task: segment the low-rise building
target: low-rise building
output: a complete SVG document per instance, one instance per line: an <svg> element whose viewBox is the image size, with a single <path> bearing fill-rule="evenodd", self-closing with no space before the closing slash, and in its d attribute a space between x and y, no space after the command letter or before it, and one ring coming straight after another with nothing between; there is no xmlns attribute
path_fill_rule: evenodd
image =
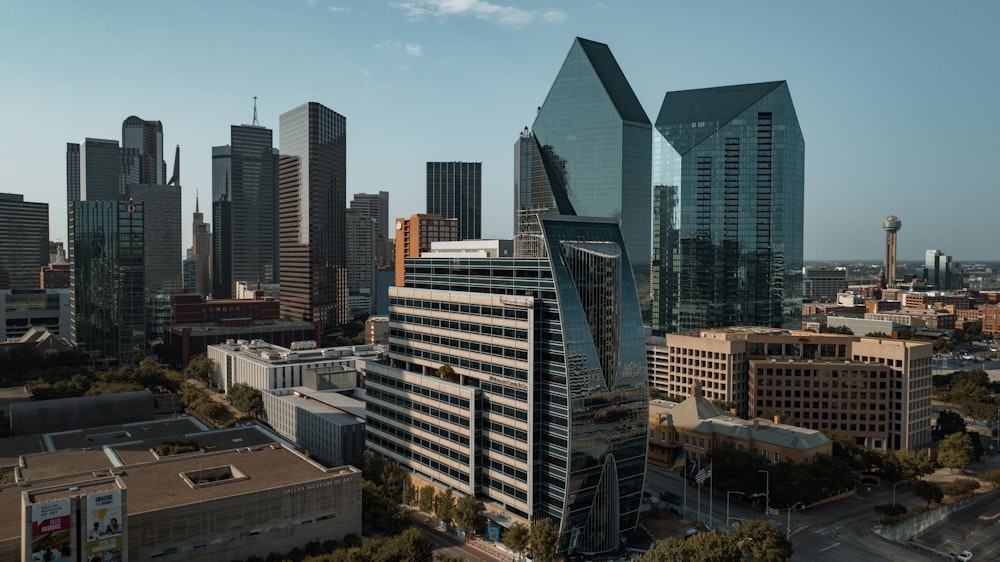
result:
<svg viewBox="0 0 1000 562"><path fill-rule="evenodd" d="M731 405L741 418L773 413L787 413L811 429L837 428L847 431L870 447L880 449L912 449L929 445L931 410L931 362L933 347L932 343L754 327L735 327L667 335L659 350L648 351L651 384L669 397L690 397L699 384L706 399Z"/></svg>
<svg viewBox="0 0 1000 562"><path fill-rule="evenodd" d="M54 289L30 288L28 289L8 289L0 290L0 341L21 337L33 327L42 327L57 336L69 338L71 334L70 290L66 288Z"/></svg>
<svg viewBox="0 0 1000 562"><path fill-rule="evenodd" d="M309 452L310 458L317 460L328 466L352 465L361 466L365 443L365 403L337 391L319 391L306 387L263 391L262 396L265 418L274 430L300 448Z"/></svg>
<svg viewBox="0 0 1000 562"><path fill-rule="evenodd" d="M704 464L711 449L722 443L728 443L737 449L750 451L774 462L810 463L817 455L828 455L832 453L832 442L821 431L783 424L760 418L745 420L721 409L695 391L695 395L680 403L661 400L651 400L649 414L649 463L672 468L680 462Z"/></svg>

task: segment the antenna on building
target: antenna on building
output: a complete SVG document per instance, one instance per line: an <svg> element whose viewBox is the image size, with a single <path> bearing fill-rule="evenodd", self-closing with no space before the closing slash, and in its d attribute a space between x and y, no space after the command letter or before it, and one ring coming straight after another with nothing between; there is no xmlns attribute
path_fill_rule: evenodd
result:
<svg viewBox="0 0 1000 562"><path fill-rule="evenodd" d="M257 114L257 108L256 106L257 96L253 96L254 103L253 110L253 119L252 124L255 126L259 126Z"/></svg>

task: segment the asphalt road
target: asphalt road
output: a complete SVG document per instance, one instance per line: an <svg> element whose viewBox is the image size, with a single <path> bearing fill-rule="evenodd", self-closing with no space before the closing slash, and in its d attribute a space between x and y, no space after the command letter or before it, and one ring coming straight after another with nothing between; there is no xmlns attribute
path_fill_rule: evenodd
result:
<svg viewBox="0 0 1000 562"><path fill-rule="evenodd" d="M891 503L892 487L882 486L849 498L821 506L791 513L782 510L778 516L766 516L757 509L738 500L738 496L732 495L729 507L731 519L766 519L783 531L790 527L794 551L793 561L885 560L892 561L920 562L936 560L883 540L869 530L870 525L876 522L877 516L872 508L876 504ZM725 529L726 513L726 494L714 494L710 509L707 488L702 488L699 516L697 486L687 486L687 513L692 525L700 521L720 530ZM684 485L676 474L651 466L647 471L646 490L657 498L661 490L684 498ZM916 505L920 500L900 486L897 490L897 502Z"/></svg>
<svg viewBox="0 0 1000 562"><path fill-rule="evenodd" d="M991 561L1000 559L1000 502L986 502L986 503L963 510L949 517L946 524L937 525L916 536L914 541L942 552L956 554L966 549L973 553L973 560Z"/></svg>

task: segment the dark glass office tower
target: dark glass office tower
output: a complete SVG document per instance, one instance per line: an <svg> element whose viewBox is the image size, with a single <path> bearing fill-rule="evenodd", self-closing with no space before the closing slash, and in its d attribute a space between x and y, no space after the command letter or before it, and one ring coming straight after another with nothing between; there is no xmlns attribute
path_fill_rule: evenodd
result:
<svg viewBox="0 0 1000 562"><path fill-rule="evenodd" d="M653 332L663 333L710 327L739 326L797 327L801 319L803 240L804 141L786 82L772 82L666 93L654 127L654 246L651 279L653 302Z"/></svg>
<svg viewBox="0 0 1000 562"><path fill-rule="evenodd" d="M135 150L138 157L138 179L128 183L137 183L157 185L163 185L167 184L166 171L166 164L163 158L163 129L161 121L148 121L135 116L130 116L122 122L122 150Z"/></svg>
<svg viewBox="0 0 1000 562"><path fill-rule="evenodd" d="M70 235L76 254L71 290L72 340L85 351L104 361L125 364L137 363L145 354L143 234L143 203L123 201L87 201L73 202L74 228Z"/></svg>
<svg viewBox="0 0 1000 562"><path fill-rule="evenodd" d="M386 268L391 267L392 257L389 247L389 192L380 190L377 194L355 193L349 207L353 209L360 209L368 216L376 220L377 225L376 258L376 265L380 268Z"/></svg>
<svg viewBox="0 0 1000 562"><path fill-rule="evenodd" d="M231 232L227 233L231 242L231 254L212 257L220 263L213 268L229 268L228 276L234 284L239 281L270 283L278 283L278 195L277 152L273 149L273 130L253 125L233 125L231 129L231 145L213 148L213 197L218 201L224 192L231 203ZM216 235L223 235L215 226ZM224 294L233 294L231 289Z"/></svg>
<svg viewBox="0 0 1000 562"><path fill-rule="evenodd" d="M535 218L540 239L535 255L510 258L407 258L405 287L390 287L390 360L396 370L373 368L368 373L368 447L394 459L411 470L468 494L474 494L534 522L551 517L560 531L560 550L569 553L600 553L618 549L622 535L636 529L645 471L648 418L647 370L641 316L634 279L616 220L550 215ZM442 364L451 366L458 378L453 385L435 374ZM433 423L400 423L416 415ZM472 400L454 395L473 392Z"/></svg>
<svg viewBox="0 0 1000 562"><path fill-rule="evenodd" d="M527 197L533 207L527 210L519 207L516 214L530 216L531 212L557 212L561 214L614 218L619 222L626 245L630 263L639 270L646 270L650 254L651 124L646 114L607 45L577 37L532 125L533 145L529 151L521 146L526 141L524 132L518 142L518 174L531 169L530 183L521 178L517 188L531 196L516 195L521 206Z"/></svg>
<svg viewBox="0 0 1000 562"><path fill-rule="evenodd" d="M313 322L324 334L348 321L347 303L345 222L346 206L346 118L318 103L309 102L280 115L279 121L280 155L279 168L279 216L281 313L283 317Z"/></svg>
<svg viewBox="0 0 1000 562"><path fill-rule="evenodd" d="M232 236L232 202L223 194L220 198L212 203L212 258L211 262L212 272L211 278L213 298L220 299L233 298L234 290L234 281L232 277L232 268L227 259L231 259L233 243Z"/></svg>
<svg viewBox="0 0 1000 562"><path fill-rule="evenodd" d="M40 269L48 263L49 235L49 211L47 203L25 202L23 195L0 193L0 289L23 288L38 288L40 284Z"/></svg>
<svg viewBox="0 0 1000 562"><path fill-rule="evenodd" d="M482 192L482 162L426 162L426 214L438 214L445 218L459 218L459 235L461 240L481 239Z"/></svg>

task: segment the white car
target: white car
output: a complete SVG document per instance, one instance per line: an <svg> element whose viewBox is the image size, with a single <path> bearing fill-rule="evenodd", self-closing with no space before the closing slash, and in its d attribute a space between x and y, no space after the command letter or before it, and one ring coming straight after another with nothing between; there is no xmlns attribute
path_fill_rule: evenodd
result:
<svg viewBox="0 0 1000 562"><path fill-rule="evenodd" d="M972 559L972 555L971 551L966 550L956 555L955 560L959 562L968 562Z"/></svg>

